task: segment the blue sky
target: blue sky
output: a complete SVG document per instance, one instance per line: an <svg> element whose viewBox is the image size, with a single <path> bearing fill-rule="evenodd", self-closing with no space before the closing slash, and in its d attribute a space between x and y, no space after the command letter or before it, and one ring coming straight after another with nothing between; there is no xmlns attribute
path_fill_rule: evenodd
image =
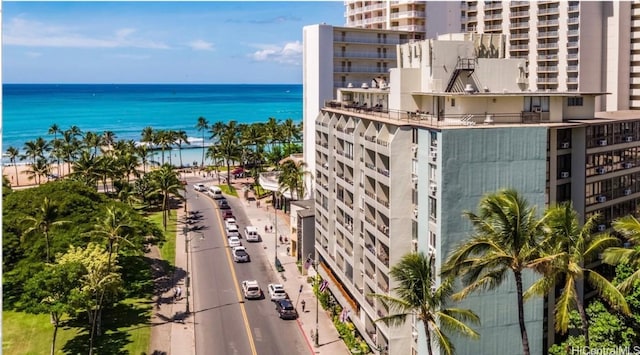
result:
<svg viewBox="0 0 640 355"><path fill-rule="evenodd" d="M7 83L302 83L302 28L307 25L325 23L336 26L344 25L344 6L342 1L306 2L239 1L217 2L12 2L2 1L2 82Z"/></svg>

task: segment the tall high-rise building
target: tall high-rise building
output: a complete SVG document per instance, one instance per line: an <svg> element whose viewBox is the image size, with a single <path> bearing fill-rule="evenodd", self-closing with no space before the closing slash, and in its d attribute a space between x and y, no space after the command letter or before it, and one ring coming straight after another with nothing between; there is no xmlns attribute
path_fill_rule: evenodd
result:
<svg viewBox="0 0 640 355"><path fill-rule="evenodd" d="M414 31L414 37L435 38L437 34L457 32L492 34L498 33L506 35L507 40L505 44L506 56L512 58L524 58L529 89L533 91L581 92L609 92L596 101L596 111L611 111L633 109L640 109L640 4L630 1L540 1L458 1L442 2L420 1L345 1L347 26L371 28L422 30L422 34ZM446 32L442 32L442 28L451 28ZM493 47L485 50L498 50Z"/></svg>
<svg viewBox="0 0 640 355"><path fill-rule="evenodd" d="M439 34L457 32L461 29L460 2L452 1L429 1L402 0L398 1L345 1L345 12L346 26L373 29L398 30L410 32L412 39L417 40L434 37Z"/></svg>
<svg viewBox="0 0 640 355"><path fill-rule="evenodd" d="M604 92L530 90L525 58L506 58L505 34L466 34L445 35L438 39L397 45L397 67L390 70L389 88L356 87L339 89L335 100L327 103L314 121L306 121L304 126L312 126L312 135L303 138L313 143L315 194L315 245L320 264L319 271L340 304L350 310L350 319L369 344L383 353L403 355L427 353L424 326L414 317L398 328L375 320L391 312L371 293L390 294L396 285L388 272L406 253L418 251L431 255L438 271L453 247L469 238L472 232L470 225L462 216L464 210L475 211L483 194L503 188L515 188L541 211L551 203L570 200L581 215L601 214L598 230L607 230L614 218L636 211L640 204L640 115L633 112L596 113L598 99ZM515 283L510 274L499 289L475 293L458 306L474 310L481 318L479 341L453 337L458 353L498 354L519 353L522 348L516 307ZM541 354L553 340L553 294L545 302L541 298L529 300L525 306L525 318L532 354ZM534 274L525 274L525 287L536 279ZM441 280L435 274L436 286Z"/></svg>
<svg viewBox="0 0 640 355"><path fill-rule="evenodd" d="M384 87L389 80L389 69L395 67L397 62L396 53L396 46L410 41L411 33L403 31L379 30L339 27L323 24L304 26L303 36L303 119L305 123L314 121L325 102L336 98L337 88L358 87ZM312 138L314 134L314 128L312 124L305 124L303 128L304 132L304 159L307 167L311 169L315 164L314 142ZM311 187L308 193L313 194L312 188L315 183L309 174L307 178L307 186Z"/></svg>

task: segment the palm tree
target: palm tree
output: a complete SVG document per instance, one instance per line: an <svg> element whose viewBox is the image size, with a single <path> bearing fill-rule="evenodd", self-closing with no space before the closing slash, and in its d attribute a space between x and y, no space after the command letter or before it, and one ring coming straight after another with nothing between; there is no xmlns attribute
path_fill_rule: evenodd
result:
<svg viewBox="0 0 640 355"><path fill-rule="evenodd" d="M95 157L88 152L87 151L83 151L78 159L74 162L73 167L73 173L71 174L71 178L77 181L82 181L85 185L93 187L97 189L100 176L98 165L97 157Z"/></svg>
<svg viewBox="0 0 640 355"><path fill-rule="evenodd" d="M146 170L147 164L149 161L149 157L150 151L148 146L146 145L140 145L136 147L135 151L136 153L140 158L143 164L143 174L146 174Z"/></svg>
<svg viewBox="0 0 640 355"><path fill-rule="evenodd" d="M38 157L36 161L28 165L28 169L22 172L28 176L28 180L35 180L37 185L41 183L41 178L48 176L50 172L50 168L49 164L45 158Z"/></svg>
<svg viewBox="0 0 640 355"><path fill-rule="evenodd" d="M163 226L165 231L167 226L169 196L172 195L179 198L182 198L180 191L185 189L178 176L169 164L163 164L160 169L153 172L152 183L154 185L154 189L153 193L157 193L162 195Z"/></svg>
<svg viewBox="0 0 640 355"><path fill-rule="evenodd" d="M375 321L383 321L395 326L403 325L409 317L415 315L422 323L426 334L428 354L433 355L432 347L433 341L446 354L453 354L455 350L454 346L444 331L449 331L475 339L479 337L478 333L465 323L479 324L480 320L476 314L469 309L448 308L446 304L453 292L452 279L445 279L437 289L435 288L433 260L423 253L411 253L403 256L399 262L391 268L390 275L399 285L391 290L398 296L396 297L386 294L371 294L370 296L381 300L385 306L389 308L391 313Z"/></svg>
<svg viewBox="0 0 640 355"><path fill-rule="evenodd" d="M108 150L111 150L116 140L116 134L112 131L107 130L102 133L102 143L106 145Z"/></svg>
<svg viewBox="0 0 640 355"><path fill-rule="evenodd" d="M620 310L625 314L629 314L629 308L622 294L604 277L594 269L584 267L597 259L600 253L607 247L618 243L618 239L608 234L592 234L599 215L594 215L587 219L581 228L578 214L573 208L571 203L567 202L548 209L545 218L549 229L550 237L546 245L548 255L553 255L553 259L544 267L544 277L537 280L524 295L525 300L534 295L544 296L554 289L556 283L561 282L563 286L562 291L555 303L555 329L563 334L567 332L570 321L570 313L571 309L577 309L581 319L583 332L585 339L585 346L589 348L589 325L583 303L578 294L579 285L586 279L611 306Z"/></svg>
<svg viewBox="0 0 640 355"><path fill-rule="evenodd" d="M219 145L215 144L208 147L206 155L206 157L212 161L215 168L216 174L218 181L218 186L220 183L220 178L219 167L220 163L224 160L224 155Z"/></svg>
<svg viewBox="0 0 640 355"><path fill-rule="evenodd" d="M101 146L103 141L103 137L93 132L89 131L85 134L83 141L84 145L89 149L93 149L93 153L92 154L94 157L97 156L97 152L99 147Z"/></svg>
<svg viewBox="0 0 640 355"><path fill-rule="evenodd" d="M12 146L9 146L6 151L8 157L9 157L11 164L13 164L15 169L16 183L18 187L19 185L19 177L16 160L18 158L20 158L20 154L19 149L16 148Z"/></svg>
<svg viewBox="0 0 640 355"><path fill-rule="evenodd" d="M52 228L58 226L68 223L68 221L60 220L56 220L58 217L58 209L56 205L52 203L48 197L44 197L43 202L36 212L36 216L28 216L24 219L30 226L23 232L21 240L23 242L25 237L35 232L41 232L45 238L46 252L46 258L45 262L50 263L50 233Z"/></svg>
<svg viewBox="0 0 640 355"><path fill-rule="evenodd" d="M278 177L278 182L283 192L287 189L290 193L292 200L299 200L304 198L306 191L305 180L304 178L307 173L304 169L306 165L303 161L296 161L293 159L289 158L284 160L280 166L280 173Z"/></svg>
<svg viewBox="0 0 640 355"><path fill-rule="evenodd" d="M542 256L541 245L544 234L544 219L536 217L536 209L514 190L509 189L486 195L480 202L478 215L468 211L464 212L475 230L475 235L469 240L457 247L449 257L443 270L443 275L456 277L461 275L464 288L453 297L460 299L479 289L494 289L502 284L510 271L514 275L516 286L518 316L524 355L530 355L529 343L525 323L522 272L528 269L534 269L549 259Z"/></svg>
<svg viewBox="0 0 640 355"><path fill-rule="evenodd" d="M276 118L269 117L267 122L265 126L265 132L268 138L271 148L269 153L273 153L275 144L281 141L281 130L279 122Z"/></svg>
<svg viewBox="0 0 640 355"><path fill-rule="evenodd" d="M151 126L147 126L142 130L141 135L141 142L144 143L148 144L152 144L155 140L154 135L155 137L155 132L153 128Z"/></svg>
<svg viewBox="0 0 640 355"><path fill-rule="evenodd" d="M291 118L287 118L282 124L280 129L281 135L284 139L286 139L288 151L291 151L291 145L294 140L299 141L301 137L301 132L298 125L297 126Z"/></svg>
<svg viewBox="0 0 640 355"><path fill-rule="evenodd" d="M195 127L200 133L201 130L202 134L202 154L201 167L204 167L205 149L205 145L204 136L209 127L209 122L203 117L199 117L197 123Z"/></svg>
<svg viewBox="0 0 640 355"><path fill-rule="evenodd" d="M615 265L622 263L626 263L635 270L630 276L617 286L622 292L627 293L631 291L633 286L640 278L640 222L634 215L628 215L617 219L612 224L615 231L621 234L624 238L628 240L624 247L611 247L605 250L603 254L603 261L608 264Z"/></svg>
<svg viewBox="0 0 640 355"><path fill-rule="evenodd" d="M182 130L178 130L175 134L176 143L178 147L179 151L180 167L183 167L182 155L181 153L182 147L182 143L184 143L188 145L190 145L186 131Z"/></svg>
<svg viewBox="0 0 640 355"><path fill-rule="evenodd" d="M161 147L161 164L164 165L165 161L165 150L169 148L173 142L173 136L172 131L158 130L156 133L154 143Z"/></svg>
<svg viewBox="0 0 640 355"><path fill-rule="evenodd" d="M45 154L49 151L51 147L49 143L41 137L39 137L34 141L29 141L25 142L24 150L26 157L30 158L32 163L35 163L37 159L42 158L46 158Z"/></svg>
<svg viewBox="0 0 640 355"><path fill-rule="evenodd" d="M63 132L62 143L62 147L64 158L68 168L67 173L70 173L71 164L72 164L79 153L80 143L76 137L77 133L74 133L79 130L76 126L72 126L76 128L74 128L67 130Z"/></svg>
<svg viewBox="0 0 640 355"><path fill-rule="evenodd" d="M130 236L131 231L130 220L126 212L120 208L113 206L109 206L103 219L99 220L97 224L94 227L92 234L99 236L107 241L108 261L107 265L110 272L111 270L113 254L117 257L121 241L133 245L127 238Z"/></svg>
<svg viewBox="0 0 640 355"><path fill-rule="evenodd" d="M58 125L54 123L55 124L52 124L48 130L48 134L52 134L54 135L54 139L52 143L55 152L57 153L55 155L57 159L57 166L58 172L56 173L60 174L60 154L58 154L59 150L59 145L58 141L57 136L58 133L62 133L62 131Z"/></svg>
<svg viewBox="0 0 640 355"><path fill-rule="evenodd" d="M258 164L262 160L261 155L262 150L263 152L263 146L266 142L266 137L265 133L264 123L253 123L248 125L240 132L241 136L241 141L242 145L253 146L252 163L253 176L255 177L260 170Z"/></svg>
<svg viewBox="0 0 640 355"><path fill-rule="evenodd" d="M231 162L240 160L242 149L239 140L239 132L236 121L229 121L227 125L224 125L224 128L218 137L218 140L215 144L218 148L225 162L227 170L227 185L231 186Z"/></svg>

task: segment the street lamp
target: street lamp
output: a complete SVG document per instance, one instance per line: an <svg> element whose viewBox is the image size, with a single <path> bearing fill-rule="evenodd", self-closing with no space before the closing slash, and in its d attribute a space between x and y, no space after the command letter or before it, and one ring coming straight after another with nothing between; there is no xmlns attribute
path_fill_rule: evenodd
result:
<svg viewBox="0 0 640 355"><path fill-rule="evenodd" d="M277 271L280 271L280 267L281 267L278 257L277 252L278 244L277 234L278 236L278 230L277 211L277 207L276 196L275 193L273 198L274 206L274 222L275 226L274 243L274 264L276 268Z"/></svg>
<svg viewBox="0 0 640 355"><path fill-rule="evenodd" d="M315 333L315 340L314 338L315 343L315 347L319 347L319 306L320 286L320 282L318 268L318 260L314 260L314 267L316 274L316 283L317 287L316 302L316 307L315 328L316 328Z"/></svg>
<svg viewBox="0 0 640 355"><path fill-rule="evenodd" d="M186 287L186 313L188 314L190 313L189 298L190 274L189 273L189 257L188 244L190 240L188 236L189 228L185 225L183 229L184 238L185 242L186 266L186 279L185 283Z"/></svg>

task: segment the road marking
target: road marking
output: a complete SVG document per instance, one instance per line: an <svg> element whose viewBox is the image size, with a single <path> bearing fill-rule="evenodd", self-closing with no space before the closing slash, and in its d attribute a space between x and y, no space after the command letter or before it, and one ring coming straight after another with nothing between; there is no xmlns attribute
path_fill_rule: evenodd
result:
<svg viewBox="0 0 640 355"><path fill-rule="evenodd" d="M249 324L248 318L246 312L244 301L239 285L236 282L235 287L236 293L241 310L241 313L243 318L246 331L248 336L250 348L253 355L257 355L255 344ZM234 264L232 260L230 250L228 247L228 243L220 217L219 213L220 209L216 208L218 215L217 219L218 219L219 230L220 230L224 240L224 244L226 248L226 254L228 263L231 270L233 280L238 280L235 271Z"/></svg>

